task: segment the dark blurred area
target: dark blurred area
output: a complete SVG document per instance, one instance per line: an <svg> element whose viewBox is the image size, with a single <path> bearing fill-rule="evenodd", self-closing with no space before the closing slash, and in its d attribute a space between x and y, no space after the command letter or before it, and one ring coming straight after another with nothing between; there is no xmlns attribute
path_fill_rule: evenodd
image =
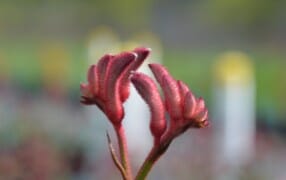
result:
<svg viewBox="0 0 286 180"><path fill-rule="evenodd" d="M158 161L150 175L149 179L207 179L238 179L281 180L286 179L285 167L286 139L286 34L286 1L256 0L199 0L156 1L152 0L138 1L126 0L118 1L114 0L104 1L95 0L79 1L51 0L43 1L33 0L19 1L0 0L0 179L80 179L118 179L120 174L112 163L107 147L105 132L110 126L104 116L94 107L85 107L79 103L79 83L86 81L86 72L90 64L95 63L105 53L129 50L141 45L153 48L150 62L160 62L168 68L175 78L185 81L196 95L204 97L210 110L211 127L203 130L191 130L175 141L163 158ZM237 152L230 149L237 145L248 147ZM226 159L217 154L225 150L228 154ZM135 171L141 163L133 162ZM146 119L146 126L142 127L148 129L149 119ZM250 121L238 121L241 117ZM130 156L138 156L139 150ZM245 157L245 161L240 161L240 156Z"/></svg>

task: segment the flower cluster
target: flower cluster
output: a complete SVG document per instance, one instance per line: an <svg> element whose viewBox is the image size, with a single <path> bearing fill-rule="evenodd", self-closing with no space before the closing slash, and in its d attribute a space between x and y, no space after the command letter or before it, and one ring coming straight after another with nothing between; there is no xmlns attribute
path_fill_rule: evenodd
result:
<svg viewBox="0 0 286 180"><path fill-rule="evenodd" d="M108 54L103 56L96 65L91 65L88 71L87 80L88 78L88 84L81 83L81 87L82 97L81 102L87 105L91 105L95 104L104 112L111 122L115 124L121 122L124 116L123 104L129 96L129 86L130 82L129 78L130 72L135 70L139 67L149 54L150 50L146 48L137 48L131 52L124 52L116 55L112 55Z"/></svg>
<svg viewBox="0 0 286 180"><path fill-rule="evenodd" d="M159 92L156 86L154 81L148 76L142 73L136 72L132 74L131 80L137 90L142 97L150 107L151 115L150 127L152 132L153 136L159 140L163 135L173 138L182 133L189 128L200 128L208 126L208 111L202 98L196 98L192 92L189 89L186 84L179 80L175 80L169 73L163 65L157 64L149 64L150 68L161 87L163 91L164 96L164 100L161 99ZM165 118L165 109L168 113L170 118L168 130L166 127L167 122Z"/></svg>
<svg viewBox="0 0 286 180"><path fill-rule="evenodd" d="M87 77L88 83L80 85L82 94L81 103L88 105L97 105L103 111L115 128L117 134L121 158L121 162L117 159L108 135L109 146L113 160L120 171L124 179L132 179L131 170L127 157L127 147L123 129L121 123L124 117L124 113L123 104L129 96L130 80L141 96L148 105L151 113L150 124L150 130L154 138L154 145L148 156L137 174L136 179L144 179L157 159L164 153L174 138L183 133L190 128L202 128L208 126L208 111L202 98L196 98L186 84L179 80L175 80L169 73L165 67L159 64L149 64L150 68L161 88L163 92L164 97L162 98L155 82L148 76L142 73L136 71L150 53L150 49L146 48L137 48L132 51L113 55L108 54L103 56L96 65L93 65L89 68Z"/></svg>

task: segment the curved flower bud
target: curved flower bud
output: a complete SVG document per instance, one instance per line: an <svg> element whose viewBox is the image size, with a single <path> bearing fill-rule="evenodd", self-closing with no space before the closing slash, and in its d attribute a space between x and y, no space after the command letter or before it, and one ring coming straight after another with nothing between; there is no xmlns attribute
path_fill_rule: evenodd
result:
<svg viewBox="0 0 286 180"><path fill-rule="evenodd" d="M204 100L202 98L196 99L196 98L187 86L186 84L178 80L174 80L165 67L161 65L157 64L150 64L149 66L154 75L156 79L159 83L163 91L165 99L165 107L170 116L170 127L166 133L168 138L173 138L184 132L189 128L196 128L205 127L208 123L208 113L205 107Z"/></svg>
<svg viewBox="0 0 286 180"><path fill-rule="evenodd" d="M154 75L156 79L161 86L163 86L163 76L170 76L170 75L166 68L163 66L159 64L151 63L153 64L149 64L149 67Z"/></svg>
<svg viewBox="0 0 286 180"><path fill-rule="evenodd" d="M197 105L196 99L192 92L190 90L186 95L184 101L184 106L183 104L184 109L183 110L183 114L185 119L190 119L194 116L196 109L196 103Z"/></svg>
<svg viewBox="0 0 286 180"><path fill-rule="evenodd" d="M150 125L151 132L155 138L160 138L165 131L167 126L165 117L164 112L165 112L163 103L158 90L154 81L149 77L148 76L141 73L134 73L133 75L132 73L131 81L134 85L138 92L145 101L149 106L151 112L151 116Z"/></svg>
<svg viewBox="0 0 286 180"><path fill-rule="evenodd" d="M187 93L188 92L190 91L188 87L185 83L180 80L177 81L177 82L179 89L182 101L184 100Z"/></svg>
<svg viewBox="0 0 286 180"><path fill-rule="evenodd" d="M129 81L130 72L133 71L137 70L139 67L144 61L150 53L151 49L150 48L138 47L140 48L135 48L133 51L133 53L137 54L137 56L136 60L132 62L132 63L125 72L122 76L120 84L120 98L122 102L125 102L128 97L129 97L130 91L130 85L129 87L130 79Z"/></svg>
<svg viewBox="0 0 286 180"><path fill-rule="evenodd" d="M107 68L105 80L105 86L106 100L107 106L105 107L106 113L106 114L113 123L118 123L119 121L120 123L123 118L124 114L123 110L123 106L120 99L119 88L120 77L130 64L133 60L134 61L137 56L135 53L127 52L125 52L111 59Z"/></svg>
<svg viewBox="0 0 286 180"><path fill-rule="evenodd" d="M185 120L191 127L198 128L206 127L209 124L207 120L208 118L208 111L205 106L204 100L201 97L197 99L195 99L194 95L190 92L188 92L186 96L184 107L184 116Z"/></svg>
<svg viewBox="0 0 286 180"><path fill-rule="evenodd" d="M136 48L132 51L138 55L135 62L134 62L132 66L132 70L135 70L139 68L140 66L149 55L151 51L151 50L152 49L143 47L140 47Z"/></svg>
<svg viewBox="0 0 286 180"><path fill-rule="evenodd" d="M82 95L81 100L82 104L91 105L95 104L102 110L113 124L120 123L124 116L123 106L120 97L120 89L119 89L121 77L129 70L129 66L136 60L137 54L130 52L125 52L117 55L111 55L107 54L102 57L99 61L97 65L93 65L89 67L87 79L89 84L81 84L80 86ZM130 72L126 73L129 74Z"/></svg>
<svg viewBox="0 0 286 180"><path fill-rule="evenodd" d="M195 116L199 114L199 113L205 109L205 103L202 97L200 97L195 101L197 102Z"/></svg>
<svg viewBox="0 0 286 180"><path fill-rule="evenodd" d="M106 73L108 67L110 63L110 60L115 56L109 55L111 54L107 54L105 55L99 60L97 66L98 66L97 70L98 68L98 79L99 83L98 85L99 93L98 95L104 99L105 99L105 93L104 95L105 91L104 89L105 85L105 81Z"/></svg>

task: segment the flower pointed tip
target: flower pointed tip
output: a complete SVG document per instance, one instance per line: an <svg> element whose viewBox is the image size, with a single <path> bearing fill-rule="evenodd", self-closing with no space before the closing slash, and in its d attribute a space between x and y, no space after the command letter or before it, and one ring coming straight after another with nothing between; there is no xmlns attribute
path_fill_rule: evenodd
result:
<svg viewBox="0 0 286 180"><path fill-rule="evenodd" d="M134 51L136 53L140 56L137 57L142 58L142 60L146 59L149 55L151 52L151 48L139 47L137 48L135 48Z"/></svg>
<svg viewBox="0 0 286 180"><path fill-rule="evenodd" d="M115 57L114 56L114 55L110 53L106 53L108 54L103 55L100 60L102 59L106 59L104 60L111 58Z"/></svg>
<svg viewBox="0 0 286 180"><path fill-rule="evenodd" d="M148 64L148 65L152 72L155 76L155 78L157 73L155 72L159 72L162 67L160 64L155 63L152 63Z"/></svg>
<svg viewBox="0 0 286 180"><path fill-rule="evenodd" d="M152 69L155 68L162 65L155 63L151 63L147 65L150 66L148 67Z"/></svg>
<svg viewBox="0 0 286 180"><path fill-rule="evenodd" d="M189 119L191 119L193 117L196 110L196 100L192 92L190 90L189 93L188 91L184 100L184 107L183 105L184 109L183 110L184 118Z"/></svg>
<svg viewBox="0 0 286 180"><path fill-rule="evenodd" d="M163 85L163 78L164 76L168 76L171 77L167 69L162 65L154 63L150 63L152 64L149 64L149 67L154 75L156 79L161 86Z"/></svg>
<svg viewBox="0 0 286 180"><path fill-rule="evenodd" d="M131 52L131 53L134 57L135 60L138 56L138 54L134 52Z"/></svg>
<svg viewBox="0 0 286 180"><path fill-rule="evenodd" d="M208 120L207 118L206 120L205 120L200 123L199 124L198 128L207 128L211 126L209 121Z"/></svg>
<svg viewBox="0 0 286 180"><path fill-rule="evenodd" d="M210 127L211 126L209 121L207 119L204 123L204 127Z"/></svg>
<svg viewBox="0 0 286 180"><path fill-rule="evenodd" d="M139 78L142 78L143 74L139 72L133 71L131 71L131 72L130 80L132 80L130 81L135 80Z"/></svg>
<svg viewBox="0 0 286 180"><path fill-rule="evenodd" d="M131 59L131 61L136 59L138 56L138 54L134 52L124 52L120 55L124 57L124 55L126 59Z"/></svg>
<svg viewBox="0 0 286 180"><path fill-rule="evenodd" d="M88 93L89 89L88 86L89 88L88 84L84 83L81 83L80 86L80 90L81 92L85 97Z"/></svg>
<svg viewBox="0 0 286 180"><path fill-rule="evenodd" d="M88 85L88 84L82 82L81 84L80 82L80 87L81 89L85 89Z"/></svg>
<svg viewBox="0 0 286 180"><path fill-rule="evenodd" d="M94 76L98 75L96 73L97 66L94 64L93 64L89 67L88 72L87 76L88 74L87 78L89 81L93 81L94 80Z"/></svg>
<svg viewBox="0 0 286 180"><path fill-rule="evenodd" d="M148 52L152 51L152 49L148 47L145 47L141 46L143 47L138 47L133 50L135 51Z"/></svg>

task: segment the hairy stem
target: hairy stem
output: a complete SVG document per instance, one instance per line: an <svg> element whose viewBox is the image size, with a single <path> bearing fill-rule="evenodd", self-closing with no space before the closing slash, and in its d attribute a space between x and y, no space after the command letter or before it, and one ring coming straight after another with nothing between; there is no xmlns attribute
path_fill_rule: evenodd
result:
<svg viewBox="0 0 286 180"><path fill-rule="evenodd" d="M118 141L119 148L120 152L121 161L122 165L125 170L126 176L126 180L133 180L131 167L128 155L128 151L127 142L124 129L122 125L123 124L119 124L114 126L116 133Z"/></svg>
<svg viewBox="0 0 286 180"><path fill-rule="evenodd" d="M165 153L170 144L172 140L171 137L170 139L166 139L160 142L159 141L155 141L153 147L149 153L147 157L141 167L135 179L136 180L145 180L145 179L152 168L157 160Z"/></svg>
<svg viewBox="0 0 286 180"><path fill-rule="evenodd" d="M135 179L136 180L145 180L145 179L153 166L155 163L155 161L160 157L155 155L158 153L156 153L158 148L155 146L154 146L145 160L138 173Z"/></svg>

